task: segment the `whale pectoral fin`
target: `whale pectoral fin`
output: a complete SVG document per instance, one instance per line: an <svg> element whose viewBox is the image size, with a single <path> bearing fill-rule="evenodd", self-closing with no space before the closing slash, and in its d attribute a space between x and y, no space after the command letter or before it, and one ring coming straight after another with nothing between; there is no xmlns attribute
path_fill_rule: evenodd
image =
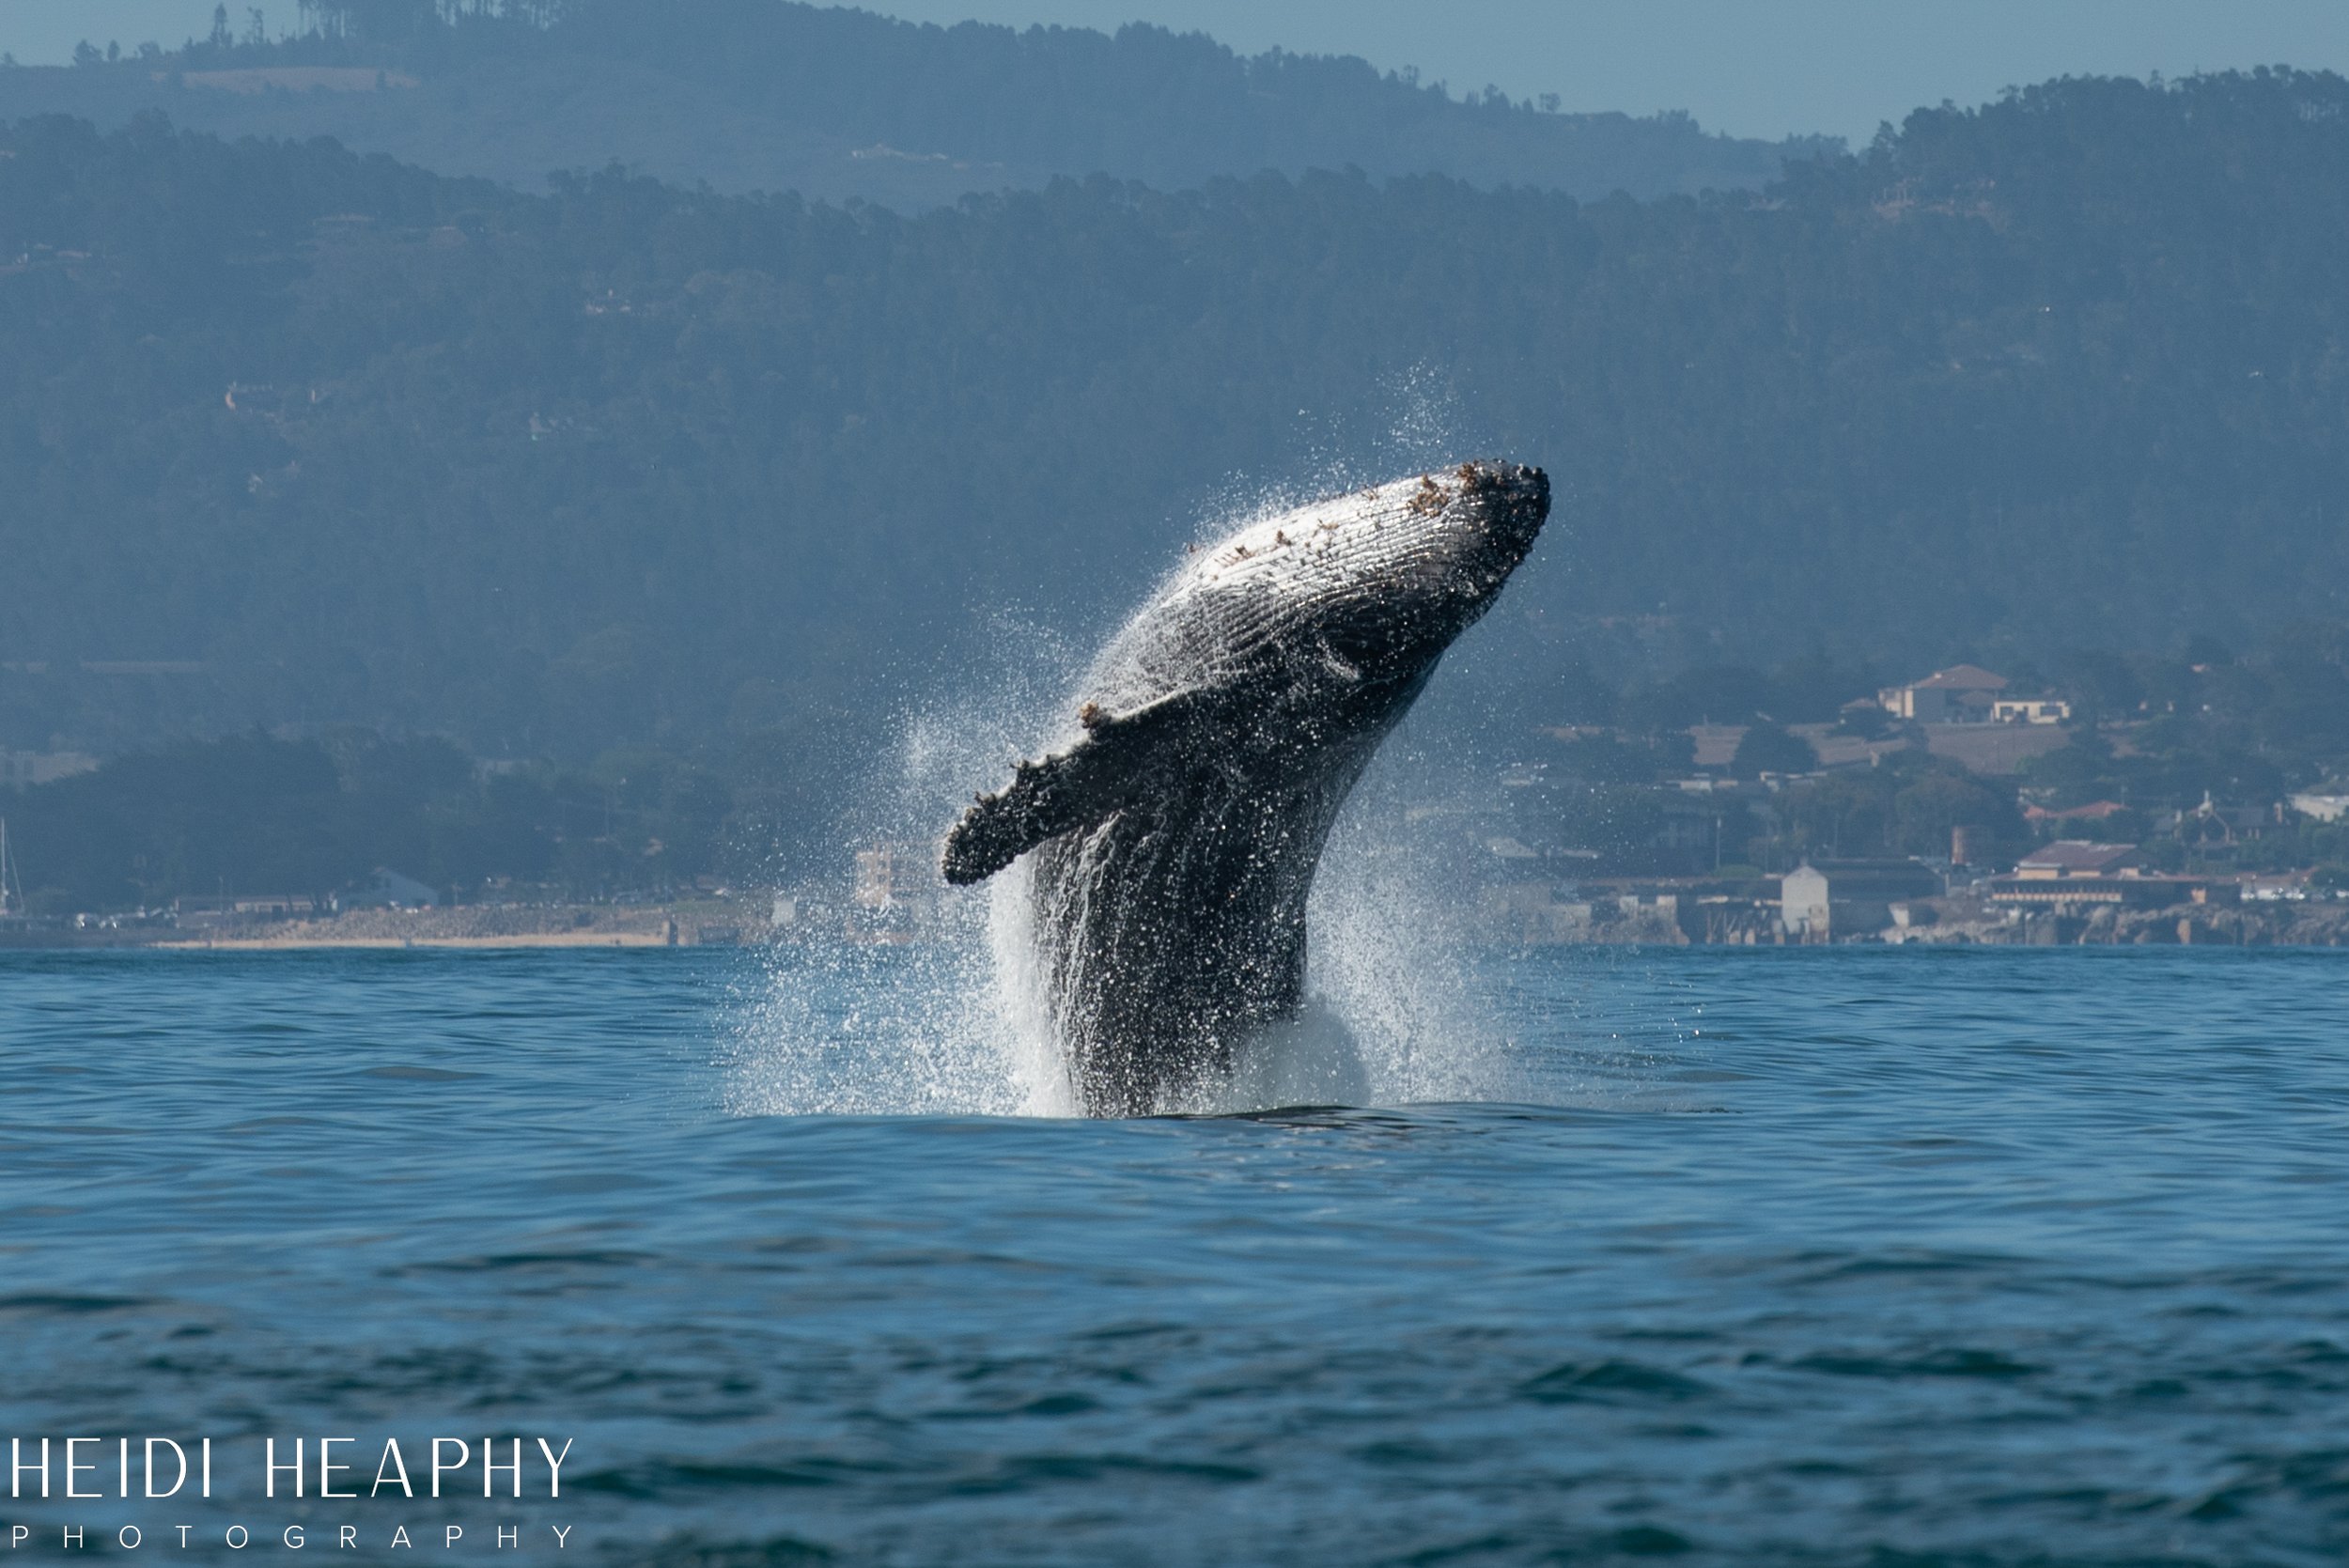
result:
<svg viewBox="0 0 2349 1568"><path fill-rule="evenodd" d="M947 836L941 868L947 882L963 885L984 880L1033 847L1060 834L1100 822L1142 795L1160 764L1173 761L1191 733L1198 704L1190 694L1178 694L1118 718L1088 718L1089 734L1066 752L1018 763L1011 784L972 805Z"/></svg>

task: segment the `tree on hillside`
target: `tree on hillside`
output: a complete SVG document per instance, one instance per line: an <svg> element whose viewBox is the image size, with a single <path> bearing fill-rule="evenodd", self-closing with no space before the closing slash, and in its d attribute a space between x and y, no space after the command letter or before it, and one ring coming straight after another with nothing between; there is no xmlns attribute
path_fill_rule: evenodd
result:
<svg viewBox="0 0 2349 1568"><path fill-rule="evenodd" d="M1754 779L1765 773L1802 773L1817 768L1819 758L1811 742L1775 722L1762 722L1750 725L1740 738L1731 764L1731 772L1736 778Z"/></svg>

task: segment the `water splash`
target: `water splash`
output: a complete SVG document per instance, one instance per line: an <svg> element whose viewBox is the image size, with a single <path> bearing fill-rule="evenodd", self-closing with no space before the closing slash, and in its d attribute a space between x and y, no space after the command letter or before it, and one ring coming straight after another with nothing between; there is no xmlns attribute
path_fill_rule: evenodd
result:
<svg viewBox="0 0 2349 1568"><path fill-rule="evenodd" d="M898 945L866 940L789 944L771 949L754 984L739 1001L728 1065L729 1109L738 1114L906 1114L1076 1115L1077 1104L1034 976L1025 862L980 889L948 891L924 940ZM1299 1018L1252 1041L1237 1073L1177 1107L1188 1113L1221 1114L1301 1105L1391 1106L1426 1102L1527 1098L1500 1024L1469 983L1475 952L1457 896L1446 888L1436 846L1409 831L1397 802L1399 786L1375 770L1347 806L1324 857L1313 895L1307 1001ZM916 782L927 773L909 755L901 778Z"/></svg>
<svg viewBox="0 0 2349 1568"><path fill-rule="evenodd" d="M728 1072L730 1107L740 1114L1076 1114L1078 1101L1054 1041L1029 938L1029 868L1023 861L978 891L940 888L921 942L901 947L851 941L779 947L739 1008ZM1382 1105L1513 1097L1518 1083L1498 1024L1467 984L1473 949L1457 892L1444 885L1437 845L1410 829L1396 755L1408 750L1398 734L1350 799L1321 862L1311 904L1307 1001L1299 1018L1252 1041L1236 1074L1179 1108L1194 1113L1227 1113L1298 1105ZM910 710L899 726L902 744L869 787L850 837L932 856L957 800L999 783L1013 760L1074 737L1069 698L1086 660L1065 636L1007 614L994 621L996 658L951 700ZM1460 448L1458 400L1436 371L1418 366L1381 389L1365 440L1324 434L1293 479L1273 483L1228 481L1204 510L1199 533L1218 536L1319 496L1409 470L1445 466Z"/></svg>
<svg viewBox="0 0 2349 1568"><path fill-rule="evenodd" d="M1480 944L1470 928L1470 894L1460 887L1449 863L1454 851L1433 832L1415 829L1408 813L1408 737L1398 734L1358 787L1325 850L1310 908L1309 990L1348 1024L1359 1044L1372 1105L1521 1098L1522 1084L1501 1024L1470 979Z"/></svg>
<svg viewBox="0 0 2349 1568"><path fill-rule="evenodd" d="M725 1067L729 1109L737 1114L1074 1114L1074 1102L1048 1034L1019 1003L1018 944L1005 921L1021 882L1009 875L980 890L948 889L935 875L937 846L956 805L1038 744L1037 723L1055 709L1081 666L1080 651L1051 629L1005 612L991 618L986 642L1002 656L968 672L956 697L907 708L894 727L900 741L856 794L861 806L842 828L849 845L890 848L924 862L919 916L910 930L892 924L886 911L838 911L816 939L780 943L767 951L759 974L737 994Z"/></svg>

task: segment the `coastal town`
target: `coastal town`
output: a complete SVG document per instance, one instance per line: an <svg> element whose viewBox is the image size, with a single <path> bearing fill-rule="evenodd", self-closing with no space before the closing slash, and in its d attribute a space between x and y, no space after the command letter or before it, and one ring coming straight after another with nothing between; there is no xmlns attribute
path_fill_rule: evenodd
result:
<svg viewBox="0 0 2349 1568"><path fill-rule="evenodd" d="M1519 757L1460 787L1359 809L1360 831L1423 869L1420 897L1472 940L1516 946L1594 943L1759 945L2177 943L2339 945L2349 933L2349 784L2328 780L2146 809L2128 769L2147 766L2176 717L2144 697L2134 714L1962 663L1849 699L1831 722L1691 723L1664 733L1632 723L1548 725ZM133 909L35 909L0 826L0 941L14 945L146 945L237 949L316 946L738 946L771 942L925 943L969 925L979 905L940 882L934 844L908 836L845 845L832 871L780 882L703 875L667 886L587 892L498 878L476 888L439 886L393 866L327 893L227 890ZM0 803L97 769L85 754L12 753L0 757Z"/></svg>
<svg viewBox="0 0 2349 1568"><path fill-rule="evenodd" d="M1482 870L1475 892L1485 934L1499 941L1771 945L1842 942L2031 944L2187 943L2338 945L2349 931L2348 880L2335 862L2349 785L2334 782L2230 800L2204 789L2198 800L2153 810L2097 791L2098 772L2123 770L2170 713L2145 700L2139 713L2100 722L2076 712L2074 701L2046 689L2019 691L2003 675L1964 663L1851 701L1833 723L1691 726L1688 771L1614 789L1625 835L1579 843L1541 830L1563 816L1545 798L1563 794L1585 801L1609 790L1563 758L1508 770L1501 803L1462 832ZM1620 739L1601 732L1552 731L1559 752L1585 758Z"/></svg>

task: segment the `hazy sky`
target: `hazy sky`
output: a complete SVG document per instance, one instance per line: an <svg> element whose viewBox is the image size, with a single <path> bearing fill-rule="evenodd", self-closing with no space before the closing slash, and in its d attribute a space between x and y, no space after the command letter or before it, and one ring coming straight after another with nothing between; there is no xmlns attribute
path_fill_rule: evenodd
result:
<svg viewBox="0 0 2349 1568"><path fill-rule="evenodd" d="M1517 98L1553 90L1576 109L1690 109L1707 127L1760 136L1819 130L1865 140L1879 123L1922 102L1986 101L2005 86L2068 73L2167 73L2277 62L2349 71L2349 0L1459 0L1408 4L1379 0L894 0L869 8L925 21L979 20L1112 27L1135 18L1209 33L1249 54L1277 45L1300 52L1359 54L1384 69L1410 65L1459 90L1495 84ZM77 39L175 42L209 28L213 0L0 0L0 46L27 62L62 62ZM272 32L294 23L294 0L262 0ZM229 6L241 31L248 5Z"/></svg>

